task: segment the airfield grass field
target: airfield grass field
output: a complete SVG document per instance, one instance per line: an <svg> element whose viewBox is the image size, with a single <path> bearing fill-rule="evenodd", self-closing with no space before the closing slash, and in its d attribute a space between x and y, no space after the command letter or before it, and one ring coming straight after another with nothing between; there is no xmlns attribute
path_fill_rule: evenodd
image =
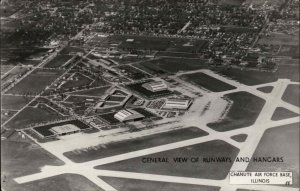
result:
<svg viewBox="0 0 300 191"><path fill-rule="evenodd" d="M38 107L37 108L31 107L27 107L24 109L8 122L5 126L6 127L10 129L21 129L33 124L41 123L56 120L64 118L60 115L60 114L53 110L47 107L42 108Z"/></svg>
<svg viewBox="0 0 300 191"><path fill-rule="evenodd" d="M145 173L164 175L175 176L180 176L197 178L214 179L219 180L224 179L227 175L229 171L233 161L238 153L238 149L234 147L223 141L217 140L180 148L157 153L131 159L122 161L99 166L95 167L96 169L111 170L132 172ZM177 157L193 157L227 157L231 159L231 161L225 162L196 162L198 163L186 162L181 163L175 162L172 160ZM168 158L169 162L167 163L145 163L141 160L146 157L157 158Z"/></svg>
<svg viewBox="0 0 300 191"><path fill-rule="evenodd" d="M254 70L250 71L242 71L239 69L229 68L231 69L228 69L214 70L218 73L232 79L244 84L249 85L257 85L262 83L266 83L273 82L277 80L276 76L269 72L265 72L255 71Z"/></svg>
<svg viewBox="0 0 300 191"><path fill-rule="evenodd" d="M225 118L220 121L208 124L209 127L217 131L221 131L221 132L240 128L247 127L253 124L258 116L261 110L265 103L266 102L262 99L251 94L247 92L235 92L237 93L233 93L225 95L227 97L231 100L233 101L233 103L229 110L229 111Z"/></svg>
<svg viewBox="0 0 300 191"><path fill-rule="evenodd" d="M298 97L300 93L300 88L299 90L300 86L298 85L288 85L288 86L283 96L282 97L283 100L294 105L298 107L300 106L299 103L299 97Z"/></svg>
<svg viewBox="0 0 300 191"><path fill-rule="evenodd" d="M72 160L72 161L77 162L84 162L97 159L125 153L147 148L175 142L207 135L207 133L195 127L191 127L183 129L175 130L167 132L151 135L129 140L113 143L107 145L103 145L99 149L95 150L82 151L79 155L72 151L63 154Z"/></svg>
<svg viewBox="0 0 300 191"><path fill-rule="evenodd" d="M87 77L80 73L75 72L73 76L73 80L69 80L60 87L62 89L64 89L76 87L86 86L90 85L93 81L93 80Z"/></svg>
<svg viewBox="0 0 300 191"><path fill-rule="evenodd" d="M23 176L28 174L35 173L39 172L41 167L45 165L49 165L60 166L64 163L38 146L33 143L29 142L29 143L23 141L21 142L6 140L1 142L1 152L6 154L1 157L2 176L1 177L2 180L1 187L6 190L13 191L19 191L24 189L32 191L41 191L41 188L47 188L47 191L80 191L84 190L95 191L103 191L100 188L85 178L79 175L71 174L66 174L53 177L24 184L17 184L13 179L14 177ZM4 174L5 176L5 182L4 179Z"/></svg>
<svg viewBox="0 0 300 191"><path fill-rule="evenodd" d="M31 97L19 96L3 95L1 96L1 100L2 106L1 104L1 109L10 110L18 110L25 106L28 103L34 98Z"/></svg>
<svg viewBox="0 0 300 191"><path fill-rule="evenodd" d="M238 142L244 142L247 138L247 134L237 134L239 135L235 135L231 137L232 139Z"/></svg>
<svg viewBox="0 0 300 191"><path fill-rule="evenodd" d="M272 172L280 170L281 171L289 171L293 172L293 182L292 187L299 188L299 123L291 124L270 129L265 132L257 147L253 157L283 157L283 162L275 163L266 163L250 162L247 171L261 171Z"/></svg>
<svg viewBox="0 0 300 191"><path fill-rule="evenodd" d="M80 175L74 174L62 174L64 175L60 175L41 180L39 180L21 185L24 187L28 188L28 190L33 191L41 191L41 188L47 188L47 191L104 191L104 190L100 188L92 182L86 178ZM11 190L14 191L20 191L18 190Z"/></svg>
<svg viewBox="0 0 300 191"><path fill-rule="evenodd" d="M266 87L257 88L257 90L258 90L265 93L271 93L273 89L273 87L271 86L264 86Z"/></svg>
<svg viewBox="0 0 300 191"><path fill-rule="evenodd" d="M282 107L278 107L278 109L277 107L271 119L272 120L276 121L279 120L285 119L293 117L295 117L299 116L299 115L293 112Z"/></svg>
<svg viewBox="0 0 300 191"><path fill-rule="evenodd" d="M35 95L40 93L41 92L45 89L47 85L49 85L55 80L62 74L62 71L58 70L38 69L37 69L31 73L9 90L6 92L9 94L31 94Z"/></svg>
<svg viewBox="0 0 300 191"><path fill-rule="evenodd" d="M136 64L133 65L151 74L161 75L164 74L168 74L166 73L172 74L176 73L180 71L188 71L201 69L205 69L209 68L209 64L205 60L201 59L197 59L179 58L160 58L162 59L153 60Z"/></svg>
<svg viewBox="0 0 300 191"><path fill-rule="evenodd" d="M222 68L214 69L213 70L220 74L237 81L244 84L249 85L255 85L277 81L280 78L286 79L290 79L293 81L299 81L299 60L283 59L279 59L281 60L275 61L279 63L278 68L275 72L253 71L255 70L243 70L232 68L226 69Z"/></svg>
<svg viewBox="0 0 300 191"><path fill-rule="evenodd" d="M7 140L1 141L1 187L6 190L13 191L19 191L24 189L24 185L18 184L13 180L13 178L39 172L40 170L39 168L45 165L54 165L56 166L63 165L63 162L58 159L38 146L34 143L26 138L26 140L17 141L15 140ZM25 189L33 191L36 185L33 183L29 187L33 189ZM41 187L36 187L40 191ZM50 184L49 187L44 187L50 189Z"/></svg>
<svg viewBox="0 0 300 191"><path fill-rule="evenodd" d="M147 181L143 180L127 179L111 177L99 177L103 180L118 190L123 191L201 191L218 191L220 187L204 186L186 184L170 183L163 182Z"/></svg>
<svg viewBox="0 0 300 191"><path fill-rule="evenodd" d="M230 90L237 88L233 86L219 80L206 74L199 72L196 73L186 74L181 75L181 78L186 81L196 85L204 88L210 91L216 92L220 92Z"/></svg>

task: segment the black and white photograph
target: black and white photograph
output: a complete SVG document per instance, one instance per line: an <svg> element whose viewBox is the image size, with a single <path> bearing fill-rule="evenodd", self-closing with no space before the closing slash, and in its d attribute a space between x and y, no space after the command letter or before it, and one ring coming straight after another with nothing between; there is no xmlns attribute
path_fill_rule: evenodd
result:
<svg viewBox="0 0 300 191"><path fill-rule="evenodd" d="M300 84L299 31L299 0L0 0L1 35L0 39L1 79L1 191L299 191Z"/></svg>

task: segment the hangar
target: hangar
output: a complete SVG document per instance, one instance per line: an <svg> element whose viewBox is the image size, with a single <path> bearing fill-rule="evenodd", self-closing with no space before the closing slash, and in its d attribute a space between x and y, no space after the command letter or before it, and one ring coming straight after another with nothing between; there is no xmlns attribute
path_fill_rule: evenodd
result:
<svg viewBox="0 0 300 191"><path fill-rule="evenodd" d="M142 85L142 87L143 87L148 90L153 92L164 91L162 90L167 90L168 86L162 81L157 81L153 82L149 82Z"/></svg>
<svg viewBox="0 0 300 191"><path fill-rule="evenodd" d="M59 136L67 135L79 132L88 130L92 128L92 127L88 125L84 122L76 119L72 120L69 120L42 125L34 127L32 127L32 129L36 135L37 134L40 137L44 139L45 138L51 138Z"/></svg>
<svg viewBox="0 0 300 191"><path fill-rule="evenodd" d="M121 110L114 115L115 116L113 117L121 122L136 120L144 118L145 116L141 114L136 111L129 109L123 109L125 110Z"/></svg>
<svg viewBox="0 0 300 191"><path fill-rule="evenodd" d="M184 110L188 109L192 102L190 99L181 99L173 98L169 98L169 100L168 98L163 106L163 109L182 109Z"/></svg>
<svg viewBox="0 0 300 191"><path fill-rule="evenodd" d="M65 125L59 126L55 126L50 129L51 132L55 135L64 135L76 133L82 130L76 126L72 124L67 124Z"/></svg>

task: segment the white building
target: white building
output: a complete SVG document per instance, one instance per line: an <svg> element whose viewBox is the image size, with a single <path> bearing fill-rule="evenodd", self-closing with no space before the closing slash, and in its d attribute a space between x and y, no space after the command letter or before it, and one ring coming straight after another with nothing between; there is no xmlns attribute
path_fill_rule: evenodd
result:
<svg viewBox="0 0 300 191"><path fill-rule="evenodd" d="M126 39L126 42L130 42L130 43L134 42L134 39Z"/></svg>
<svg viewBox="0 0 300 191"><path fill-rule="evenodd" d="M153 92L164 91L162 90L167 90L168 86L162 81L154 81L156 82L151 82L143 84L142 87L143 87L148 90Z"/></svg>
<svg viewBox="0 0 300 191"><path fill-rule="evenodd" d="M167 100L163 106L163 109L181 109L186 110L191 105L192 101L189 99L181 99L169 98L171 99L167 99Z"/></svg>
<svg viewBox="0 0 300 191"><path fill-rule="evenodd" d="M74 125L70 124L67 124L65 125L52 127L50 130L54 135L64 135L76 133L80 131L81 131L81 129Z"/></svg>
<svg viewBox="0 0 300 191"><path fill-rule="evenodd" d="M133 110L129 109L123 109L125 110L121 110L114 115L114 119L115 118L121 122L133 120L145 118L143 117L145 116Z"/></svg>

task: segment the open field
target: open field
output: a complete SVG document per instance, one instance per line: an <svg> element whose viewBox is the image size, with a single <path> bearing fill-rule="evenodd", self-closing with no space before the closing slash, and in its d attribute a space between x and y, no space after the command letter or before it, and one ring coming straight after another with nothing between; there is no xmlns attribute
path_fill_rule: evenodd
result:
<svg viewBox="0 0 300 191"><path fill-rule="evenodd" d="M13 65L11 65L9 64L5 65L1 64L1 79L2 77L2 76L16 66Z"/></svg>
<svg viewBox="0 0 300 191"><path fill-rule="evenodd" d="M300 48L299 50L299 45L283 45L282 47L281 45L280 52L277 54L280 56L287 56L291 57L295 59L299 59L299 54Z"/></svg>
<svg viewBox="0 0 300 191"><path fill-rule="evenodd" d="M69 55L71 53L75 53L80 52L81 53L85 53L84 49L77 47L72 46L68 46L66 47L62 50L61 50L60 54L67 55Z"/></svg>
<svg viewBox="0 0 300 191"><path fill-rule="evenodd" d="M1 104L2 108L0 109L13 110L18 110L25 106L28 103L32 100L32 97L19 96L3 95L1 97Z"/></svg>
<svg viewBox="0 0 300 191"><path fill-rule="evenodd" d="M160 51L165 50L171 45L170 42L171 41L167 38L162 38L138 36L116 35L112 35L114 36L109 36L107 39L109 43L112 43L119 44L118 48L131 49L147 49L156 50ZM126 42L127 39L134 39L134 42Z"/></svg>
<svg viewBox="0 0 300 191"><path fill-rule="evenodd" d="M160 57L171 57L186 58L199 58L200 56L201 55L196 53L182 52L171 52L165 51L161 51L157 53L156 52L155 56Z"/></svg>
<svg viewBox="0 0 300 191"><path fill-rule="evenodd" d="M243 71L239 69L235 69L231 68L231 69L216 70L219 74L223 75L244 84L249 85L257 85L263 83L267 83L276 81L277 79L273 74L268 72L250 71Z"/></svg>
<svg viewBox="0 0 300 191"><path fill-rule="evenodd" d="M265 93L271 93L273 89L273 87L271 86L267 86L259 88L256 89Z"/></svg>
<svg viewBox="0 0 300 191"><path fill-rule="evenodd" d="M58 68L60 67L72 58L74 56L68 55L57 55L57 56L45 65L44 68Z"/></svg>
<svg viewBox="0 0 300 191"><path fill-rule="evenodd" d="M5 110L1 110L1 124L5 123L5 122L11 118L17 111Z"/></svg>
<svg viewBox="0 0 300 191"><path fill-rule="evenodd" d="M298 85L288 85L288 86L283 96L282 95L282 100L286 101L286 102L290 103L299 107L299 105L300 107L299 102L300 86Z"/></svg>
<svg viewBox="0 0 300 191"><path fill-rule="evenodd" d="M104 87L94 88L86 90L76 91L69 94L76 95L82 95L93 96L97 96L101 97L101 96L105 95L106 91L110 88L110 86L106 86Z"/></svg>
<svg viewBox="0 0 300 191"><path fill-rule="evenodd" d="M282 107L277 107L271 119L272 120L280 120L293 117L299 116L299 115Z"/></svg>
<svg viewBox="0 0 300 191"><path fill-rule="evenodd" d="M231 138L236 141L239 142L244 142L247 138L247 134L241 134L233 136Z"/></svg>
<svg viewBox="0 0 300 191"><path fill-rule="evenodd" d="M108 59L112 61L113 61L113 62L121 65L122 64L127 64L135 62L141 62L149 60L149 58L141 57L132 57L129 56L121 58L117 57Z"/></svg>
<svg viewBox="0 0 300 191"><path fill-rule="evenodd" d="M38 108L29 107L27 107L19 113L4 126L11 129L21 129L32 124L41 123L55 120L62 119L62 116L53 110L47 107L42 108L36 107Z"/></svg>
<svg viewBox="0 0 300 191"><path fill-rule="evenodd" d="M7 93L12 94L31 94L35 95L40 93L49 85L62 74L62 71L54 70L41 69L37 69L31 73L9 90L8 91Z"/></svg>
<svg viewBox="0 0 300 191"><path fill-rule="evenodd" d="M102 158L134 151L138 150L170 143L203 136L207 135L207 133L195 127L190 127L188 128L182 129L151 135L129 140L113 143L108 144L103 146L96 150L88 150L87 152L83 152L79 154L72 152L68 152L63 154L75 162L85 162L91 160Z"/></svg>
<svg viewBox="0 0 300 191"><path fill-rule="evenodd" d="M19 191L24 189L24 185L20 185L13 181L13 178L39 172L39 168L45 165L63 165L63 162L53 156L35 144L30 142L26 142L19 137L20 141L14 140L7 140L1 141L1 187L6 190L13 191ZM25 186L31 188L27 190L35 191L32 189L36 189L36 191L42 190L36 184L30 185ZM5 181L3 181L4 176L5 174ZM50 186L45 188L49 188L54 185Z"/></svg>
<svg viewBox="0 0 300 191"><path fill-rule="evenodd" d="M249 85L255 85L277 81L279 78L290 79L293 81L299 81L299 61L296 62L289 65L285 63L291 63L291 61L289 60L280 60L279 63L278 70L275 72L251 71L249 71L231 68L229 69L212 69L215 71L219 73L220 74L244 84Z"/></svg>
<svg viewBox="0 0 300 191"><path fill-rule="evenodd" d="M76 87L88 86L89 85L93 82L93 80L87 77L80 73L77 73L77 72L72 76L72 80L69 80L60 87L62 89L66 89Z"/></svg>
<svg viewBox="0 0 300 191"><path fill-rule="evenodd" d="M47 188L47 191L104 191L104 190L100 188L92 182L86 178L80 175L74 174L62 174L64 175L60 175L45 179L36 181L22 185L23 186L24 186L29 189L27 190L34 191L40 191L44 188ZM14 190L17 191L19 190Z"/></svg>
<svg viewBox="0 0 300 191"><path fill-rule="evenodd" d="M216 140L181 148L171 150L140 157L118 162L108 164L95 167L97 169L124 171L155 174L174 176L179 176L199 178L214 179L220 180L225 178L238 152L238 150L227 143L219 140ZM200 157L201 162L195 163L189 162L174 162L173 158L178 157ZM227 157L232 161L222 162L202 162L203 158L209 158L212 157ZM169 162L151 163L146 163L141 160L144 158L167 158Z"/></svg>
<svg viewBox="0 0 300 191"><path fill-rule="evenodd" d="M1 78L1 88L2 90L9 86L11 82L12 82L17 78L21 77L22 76L29 71L28 68L19 66L14 67L9 73L8 73L4 76L3 77L1 73L2 80ZM2 71L1 72L2 74Z"/></svg>
<svg viewBox="0 0 300 191"><path fill-rule="evenodd" d="M260 38L258 42L259 44L278 45L292 45L297 46L299 42L299 30L296 35L280 34L276 33L272 33L270 36L266 37ZM299 48L298 49L299 51Z"/></svg>
<svg viewBox="0 0 300 191"><path fill-rule="evenodd" d="M251 94L247 92L238 92L236 93L227 94L226 97L227 97L234 102L230 108L230 109L225 118L220 121L208 124L209 127L217 131L221 131L221 132L240 128L247 127L253 124L258 116L265 103L266 102L262 99Z"/></svg>
<svg viewBox="0 0 300 191"><path fill-rule="evenodd" d="M28 68L20 66L5 65L1 65L1 74L2 76L2 72L4 72L6 73L7 72L10 70L11 70L9 74L6 75L3 79L3 80L7 80L5 79L13 77L15 76L24 74L27 70L28 72ZM2 71L2 68L4 70Z"/></svg>
<svg viewBox="0 0 300 191"><path fill-rule="evenodd" d="M245 2L249 4L251 4L251 3L255 5L263 5L265 2L265 0L246 0ZM274 0L270 1L271 2L267 1L272 4L272 5L276 5L279 6L285 2L285 0Z"/></svg>
<svg viewBox="0 0 300 191"><path fill-rule="evenodd" d="M207 42L208 41L202 40L193 40L180 38L164 37L145 36L125 35L113 35L101 40L103 40L102 44L106 45L113 44L118 44L118 48L130 50L134 49L139 50L152 50L159 51L180 52L198 52L203 48L204 48ZM128 39L132 39L133 41L132 42L128 41Z"/></svg>
<svg viewBox="0 0 300 191"><path fill-rule="evenodd" d="M17 47L11 43L13 43L13 41L7 42L8 41L4 42L6 43L2 42L1 51L1 58L9 61L9 63L16 65L21 64L19 63L25 64L24 61L34 59L39 59L47 54L47 51L49 51L49 48L35 47L34 44L31 48L31 46L23 47L19 45L18 47Z"/></svg>
<svg viewBox="0 0 300 191"><path fill-rule="evenodd" d="M148 181L142 180L128 179L109 177L99 177L103 180L118 190L123 191L201 191L218 191L219 189L218 187L204 186L193 185L187 184L167 183L163 182Z"/></svg>
<svg viewBox="0 0 300 191"><path fill-rule="evenodd" d="M135 64L133 65L151 74L162 75L160 74L171 73L176 73L180 71L188 71L201 69L205 69L209 68L209 64L205 60L201 59L197 59L177 58L161 58L161 59Z"/></svg>
<svg viewBox="0 0 300 191"><path fill-rule="evenodd" d="M219 5L234 6L241 6L244 1L245 3L245 0L220 0L222 1L218 2Z"/></svg>
<svg viewBox="0 0 300 191"><path fill-rule="evenodd" d="M193 84L204 88L210 91L216 92L220 92L230 90L237 88L233 86L219 80L206 74L199 72L197 73L185 74L181 75L181 78L186 81Z"/></svg>
<svg viewBox="0 0 300 191"><path fill-rule="evenodd" d="M290 186L294 187L299 188L299 123L294 123L296 124L292 124L274 128L267 130L263 136L253 156L254 157L283 157L283 162L275 163L266 163L250 162L249 167L248 165L247 171L264 171L268 172L279 171L289 171L293 172L293 184Z"/></svg>

